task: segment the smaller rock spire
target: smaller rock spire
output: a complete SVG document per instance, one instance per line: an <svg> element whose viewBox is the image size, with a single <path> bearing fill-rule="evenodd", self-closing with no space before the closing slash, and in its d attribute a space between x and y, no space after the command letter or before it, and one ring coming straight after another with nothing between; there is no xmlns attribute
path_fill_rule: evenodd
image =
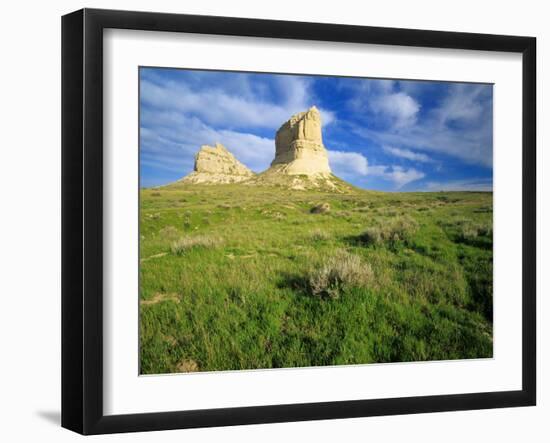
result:
<svg viewBox="0 0 550 443"><path fill-rule="evenodd" d="M220 143L216 141L215 146L203 145L195 156L194 171L182 179L182 181L192 183L234 183L243 181L252 177L254 173L234 157L232 153L227 150L227 148Z"/></svg>

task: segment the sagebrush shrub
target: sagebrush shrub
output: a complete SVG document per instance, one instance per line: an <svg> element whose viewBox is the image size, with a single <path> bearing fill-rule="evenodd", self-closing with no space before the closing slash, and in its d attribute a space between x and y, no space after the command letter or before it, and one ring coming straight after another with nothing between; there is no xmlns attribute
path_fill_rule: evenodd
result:
<svg viewBox="0 0 550 443"><path fill-rule="evenodd" d="M480 236L484 236L491 237L493 234L492 224L488 223L475 223L470 220L468 221L463 221L459 224L458 231L458 239L462 241L471 241L475 239Z"/></svg>
<svg viewBox="0 0 550 443"><path fill-rule="evenodd" d="M395 243L401 241L406 242L411 240L418 227L418 223L413 218L406 216L396 218L386 225L370 227L365 230L359 237L360 241L366 244L375 246L387 242L391 242Z"/></svg>
<svg viewBox="0 0 550 443"><path fill-rule="evenodd" d="M476 226L470 225L463 225L459 231L459 238L462 240L472 240L478 237L478 230Z"/></svg>
<svg viewBox="0 0 550 443"><path fill-rule="evenodd" d="M312 270L309 275L308 282L312 294L319 297L328 297L334 299L338 298L343 293L349 289L355 287L367 287L373 278L373 273L372 269L368 263L362 263L360 257L349 253L345 251L339 251L338 253L330 257L319 267Z"/></svg>
<svg viewBox="0 0 550 443"><path fill-rule="evenodd" d="M484 225L480 225L478 229L478 233L479 235L491 237L493 235L493 231L492 224L482 224Z"/></svg>
<svg viewBox="0 0 550 443"><path fill-rule="evenodd" d="M371 227L366 229L362 235L360 236L362 241L367 244L373 245L377 245L381 244L384 240L382 230L380 227Z"/></svg>
<svg viewBox="0 0 550 443"><path fill-rule="evenodd" d="M310 236L311 240L316 241L324 241L329 239L329 234L324 231L320 229L316 229L311 232Z"/></svg>
<svg viewBox="0 0 550 443"><path fill-rule="evenodd" d="M391 224L390 222L389 228L391 237L395 242L395 239L403 241L407 241L411 239L418 227L418 223L412 218L407 216L396 218Z"/></svg>

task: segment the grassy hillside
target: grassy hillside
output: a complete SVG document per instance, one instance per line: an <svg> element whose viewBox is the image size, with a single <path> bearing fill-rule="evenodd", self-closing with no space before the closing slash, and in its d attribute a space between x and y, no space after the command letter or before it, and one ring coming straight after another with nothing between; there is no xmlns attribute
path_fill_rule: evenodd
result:
<svg viewBox="0 0 550 443"><path fill-rule="evenodd" d="M492 193L384 193L350 190L344 193L324 193L320 191L293 191L266 186L228 185L206 186L177 184L162 189L141 191L140 308L141 372L145 374L175 372L286 367L492 357Z"/></svg>

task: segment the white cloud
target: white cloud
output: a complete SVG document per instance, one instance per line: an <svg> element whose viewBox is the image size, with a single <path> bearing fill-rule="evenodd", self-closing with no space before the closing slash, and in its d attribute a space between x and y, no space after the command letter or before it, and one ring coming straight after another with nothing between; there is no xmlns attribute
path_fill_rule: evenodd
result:
<svg viewBox="0 0 550 443"><path fill-rule="evenodd" d="M370 106L374 112L383 114L391 119L395 129L397 129L413 125L416 121L417 114L420 109L420 105L410 96L403 92L393 92L376 96L370 100Z"/></svg>
<svg viewBox="0 0 550 443"><path fill-rule="evenodd" d="M161 85L150 81L142 78L140 96L143 102L164 111L170 110L195 115L208 124L236 128L242 127L277 128L293 114L303 111L316 104L315 99L311 93L310 83L307 79L293 76L279 76L276 82L276 90L283 102L279 105L264 98L260 98L250 93L250 87L244 77L232 88L209 87L201 90L197 90L190 87L184 82L168 81ZM335 114L318 106L321 113L324 125L328 125L335 120Z"/></svg>
<svg viewBox="0 0 550 443"><path fill-rule="evenodd" d="M424 173L413 168L406 169L397 165L382 165L370 166L367 159L363 154L356 152L351 152L335 151L329 150L328 153L330 166L332 170L336 175L344 178L359 179L363 179L369 176L377 177L390 182L398 189L410 183L425 177Z"/></svg>
<svg viewBox="0 0 550 443"><path fill-rule="evenodd" d="M346 177L352 175L366 175L368 171L368 162L366 157L359 153L355 152L346 152L329 150L328 153L330 166L333 172L338 176Z"/></svg>
<svg viewBox="0 0 550 443"><path fill-rule="evenodd" d="M437 191L484 191L489 192L493 190L492 180L484 178L479 179L473 178L475 179L458 180L443 182L436 182L434 181L426 183L426 187L423 190L432 192Z"/></svg>
<svg viewBox="0 0 550 443"><path fill-rule="evenodd" d="M256 172L261 172L268 168L275 155L275 140L257 136L253 134L223 130L218 132L217 136L220 142L226 146L234 154L237 159Z"/></svg>
<svg viewBox="0 0 550 443"><path fill-rule="evenodd" d="M322 108L318 108L321 115L321 118L323 126L326 126L336 121L336 115L332 111L326 110Z"/></svg>
<svg viewBox="0 0 550 443"><path fill-rule="evenodd" d="M490 137L485 131L473 130L467 133L461 135L459 131L454 131L427 124L424 126L418 126L410 129L409 131L397 133L377 131L360 127L356 127L352 130L359 136L367 140L372 140L381 145L399 145L421 150L437 152L458 158L469 163L482 165L488 167L492 167L492 156L493 152Z"/></svg>
<svg viewBox="0 0 550 443"><path fill-rule="evenodd" d="M365 114L365 118L377 118L394 129L397 130L416 124L417 116L421 106L413 97L404 91L396 90L397 83L392 80L368 80L370 81L348 82L345 87L351 88L354 92L355 96L349 103L355 110Z"/></svg>
<svg viewBox="0 0 550 443"><path fill-rule="evenodd" d="M424 173L413 168L406 169L400 166L395 166L377 165L375 166L369 166L368 171L368 175L376 176L388 181L390 181L395 185L397 189L401 188L407 184L426 177Z"/></svg>
<svg viewBox="0 0 550 443"><path fill-rule="evenodd" d="M479 99L482 94L486 90L486 86L482 85L460 84L455 84L451 89L449 94L443 101L441 106L437 111L437 117L441 125L455 121L473 121L478 119L482 116L484 109Z"/></svg>
<svg viewBox="0 0 550 443"><path fill-rule="evenodd" d="M407 184L426 177L424 173L413 168L406 168L396 165L377 165L373 166L369 165L366 157L362 154L358 152L349 152L328 150L328 153L330 166L334 174L343 178L352 179L353 182L361 181L370 176L379 178L392 183L398 190Z"/></svg>
<svg viewBox="0 0 550 443"><path fill-rule="evenodd" d="M419 121L414 105L406 106L407 99L403 99L401 118L392 128L374 129L372 125L348 124L356 135L380 145L398 146L402 149L429 151L445 154L469 163L491 167L493 162L492 111L491 88L484 85L456 83L449 86L445 97L441 100L440 105L428 112ZM371 92L372 100L368 94L361 98L364 103L370 100L376 105L382 100L388 99L389 103L381 107L390 109L395 108L400 100L390 99L390 95L395 93L396 86L392 85L392 93L380 93L385 89L377 87L375 92ZM411 82L399 82L400 92L412 98L413 90L429 90L431 84L422 84L413 88L404 88L403 85ZM365 108L365 118L369 118L368 112L370 108ZM374 118L379 114L375 114L370 118ZM386 84L385 90L389 90Z"/></svg>
<svg viewBox="0 0 550 443"><path fill-rule="evenodd" d="M391 155L413 161L427 163L431 163L434 161L430 157L425 154L421 153L414 152L408 149L403 149L397 148L390 146L383 146L383 151Z"/></svg>

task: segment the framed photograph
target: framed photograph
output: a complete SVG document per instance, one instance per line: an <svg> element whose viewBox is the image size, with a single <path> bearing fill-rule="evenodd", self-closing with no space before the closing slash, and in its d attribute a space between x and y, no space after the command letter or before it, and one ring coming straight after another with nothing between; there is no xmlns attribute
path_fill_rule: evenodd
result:
<svg viewBox="0 0 550 443"><path fill-rule="evenodd" d="M535 79L536 42L534 38L250 19L83 9L62 18L62 426L83 434L93 434L523 406L536 404L536 228Z"/></svg>

